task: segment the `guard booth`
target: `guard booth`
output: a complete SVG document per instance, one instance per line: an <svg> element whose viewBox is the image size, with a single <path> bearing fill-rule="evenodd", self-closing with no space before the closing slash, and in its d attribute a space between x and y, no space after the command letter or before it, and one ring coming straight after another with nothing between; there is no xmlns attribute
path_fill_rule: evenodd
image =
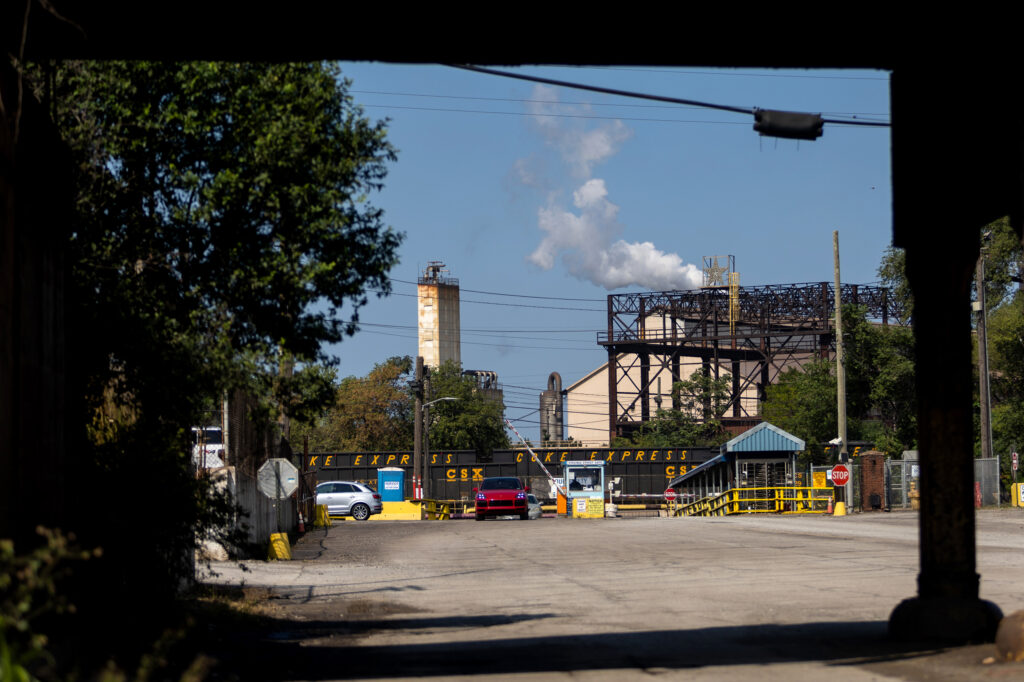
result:
<svg viewBox="0 0 1024 682"><path fill-rule="evenodd" d="M563 479L567 498L566 513L573 518L603 518L605 513L604 505L605 487L605 462L598 460L579 460L577 461L566 461L563 465Z"/></svg>
<svg viewBox="0 0 1024 682"><path fill-rule="evenodd" d="M718 455L671 481L668 487L676 489L684 505L729 493L729 513L748 511L794 511L793 493L779 491L785 488L795 490L797 481L796 455L806 447L804 441L767 422L763 422L721 446Z"/></svg>

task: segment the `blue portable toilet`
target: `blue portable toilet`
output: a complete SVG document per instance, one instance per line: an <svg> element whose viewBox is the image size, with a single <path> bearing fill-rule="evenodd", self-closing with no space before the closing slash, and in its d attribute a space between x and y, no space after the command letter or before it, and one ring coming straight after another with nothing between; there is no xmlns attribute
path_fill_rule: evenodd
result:
<svg viewBox="0 0 1024 682"><path fill-rule="evenodd" d="M396 467L378 468L378 474L377 489L383 502L400 502L404 501L404 469Z"/></svg>

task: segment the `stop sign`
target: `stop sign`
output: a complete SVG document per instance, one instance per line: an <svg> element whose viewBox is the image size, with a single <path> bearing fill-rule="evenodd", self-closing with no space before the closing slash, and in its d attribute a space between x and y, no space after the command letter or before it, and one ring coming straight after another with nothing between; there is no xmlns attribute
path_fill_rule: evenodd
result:
<svg viewBox="0 0 1024 682"><path fill-rule="evenodd" d="M838 486L846 485L849 481L850 477L850 471L845 465L837 464L831 469L831 478L833 485Z"/></svg>
<svg viewBox="0 0 1024 682"><path fill-rule="evenodd" d="M665 490L664 495L665 500L671 502L675 500L677 496L676 492L673 488L669 488Z"/></svg>

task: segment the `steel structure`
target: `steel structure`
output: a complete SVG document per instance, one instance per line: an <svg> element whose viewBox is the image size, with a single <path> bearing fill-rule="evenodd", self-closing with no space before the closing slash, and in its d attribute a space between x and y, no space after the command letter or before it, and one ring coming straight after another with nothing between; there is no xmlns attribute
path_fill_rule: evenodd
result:
<svg viewBox="0 0 1024 682"><path fill-rule="evenodd" d="M608 295L607 331L599 332L596 341L608 351L609 411L609 439L629 434L651 417L652 397L663 376L669 385L682 380L684 361L698 362L710 375L719 378L724 370L732 377L732 387L721 419L727 428L748 426L758 422L766 387L787 367L797 366L815 357L827 357L834 350L833 316L834 286L827 282L727 288L710 287L694 290ZM884 325L903 323L905 313L886 287L841 284L841 301L866 306L868 318ZM673 391L672 409L680 409L680 396ZM660 394L652 402L660 404Z"/></svg>

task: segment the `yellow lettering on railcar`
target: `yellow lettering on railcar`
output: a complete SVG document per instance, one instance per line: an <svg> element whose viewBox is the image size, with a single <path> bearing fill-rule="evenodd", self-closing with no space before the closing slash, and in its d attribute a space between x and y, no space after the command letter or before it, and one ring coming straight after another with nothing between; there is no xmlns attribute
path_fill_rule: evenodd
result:
<svg viewBox="0 0 1024 682"><path fill-rule="evenodd" d="M477 481L481 481L484 477L483 472L483 468L472 468L473 475L472 476L472 480Z"/></svg>
<svg viewBox="0 0 1024 682"><path fill-rule="evenodd" d="M454 481L456 478L456 469L445 469L445 475L447 480Z"/></svg>
<svg viewBox="0 0 1024 682"><path fill-rule="evenodd" d="M400 463L401 465L405 465L409 464L410 455L402 455L401 458Z"/></svg>
<svg viewBox="0 0 1024 682"><path fill-rule="evenodd" d="M327 456L324 463L324 466L327 467L331 466L331 461L333 457L331 456Z"/></svg>
<svg viewBox="0 0 1024 682"><path fill-rule="evenodd" d="M356 455L355 459L353 463L353 466L360 466L363 455Z"/></svg>
<svg viewBox="0 0 1024 682"><path fill-rule="evenodd" d="M309 463L309 467L315 467L317 462L318 456L311 456L310 459Z"/></svg>

